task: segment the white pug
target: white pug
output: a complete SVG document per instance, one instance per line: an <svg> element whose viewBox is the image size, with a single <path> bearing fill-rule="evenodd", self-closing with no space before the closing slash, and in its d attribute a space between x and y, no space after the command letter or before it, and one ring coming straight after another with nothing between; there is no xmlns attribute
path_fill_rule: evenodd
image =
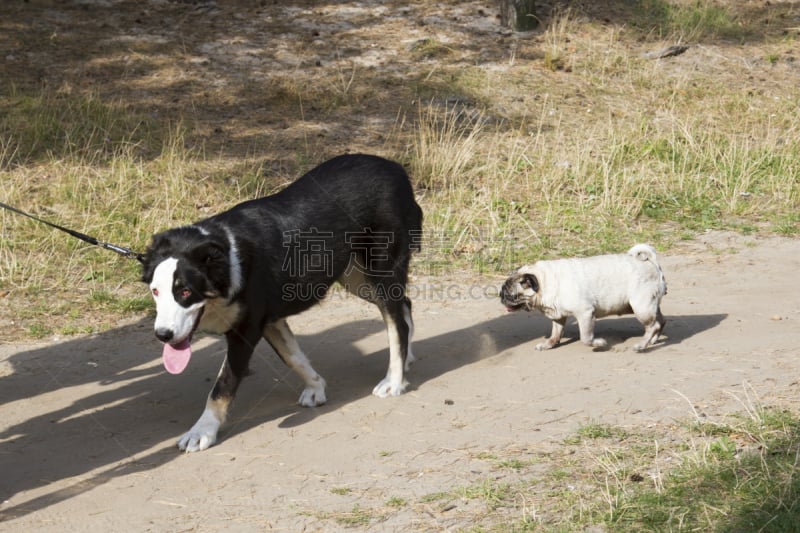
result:
<svg viewBox="0 0 800 533"><path fill-rule="evenodd" d="M567 318L575 316L579 326L581 342L596 348L607 348L607 341L594 336L595 319L610 315L634 314L645 327L645 334L642 340L633 347L635 351L643 351L662 333L666 323L660 309L660 301L667 291L666 281L657 260L655 249L648 244L637 244L624 254L601 255L592 257L541 261L520 268L506 280L501 291L501 301L508 311L525 310L538 310L553 321L551 335L546 341L537 345L536 350L550 349L559 344Z"/></svg>

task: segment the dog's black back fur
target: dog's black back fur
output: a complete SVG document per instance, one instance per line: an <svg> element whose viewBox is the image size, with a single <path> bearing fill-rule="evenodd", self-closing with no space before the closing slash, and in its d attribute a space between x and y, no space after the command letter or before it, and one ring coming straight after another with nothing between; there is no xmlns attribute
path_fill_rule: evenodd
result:
<svg viewBox="0 0 800 533"><path fill-rule="evenodd" d="M188 277L195 278L194 293L226 296L230 287L230 246L225 227L233 234L241 262L242 288L232 301L243 301L251 320L263 323L299 313L313 305L350 265L371 266L382 272L393 271L396 264L405 265L394 276L376 275L373 281L385 284L406 283L408 258L420 245L422 212L415 200L409 178L401 165L376 156L362 155L343 155L327 161L307 173L277 194L239 204L229 210L189 226L171 229L155 236L144 260L143 281L149 282L158 263L169 256L188 260L179 262ZM294 259L309 261L311 256L293 253L303 242L290 240L294 231L299 237L305 232L323 247L323 252L332 263L322 270L286 263ZM373 247L380 248L380 254L369 248L365 230L377 235ZM204 265L205 276L196 276L196 265ZM345 240L354 235L361 237L356 245ZM393 242L385 242L388 235Z"/></svg>

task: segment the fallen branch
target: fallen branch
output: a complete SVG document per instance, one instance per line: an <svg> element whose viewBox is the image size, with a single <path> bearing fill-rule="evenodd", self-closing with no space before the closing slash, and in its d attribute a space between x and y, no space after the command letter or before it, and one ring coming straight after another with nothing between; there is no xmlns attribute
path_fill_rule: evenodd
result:
<svg viewBox="0 0 800 533"><path fill-rule="evenodd" d="M641 56L647 59L658 59L677 56L682 54L689 49L689 45L675 45L664 48L658 51L646 53Z"/></svg>

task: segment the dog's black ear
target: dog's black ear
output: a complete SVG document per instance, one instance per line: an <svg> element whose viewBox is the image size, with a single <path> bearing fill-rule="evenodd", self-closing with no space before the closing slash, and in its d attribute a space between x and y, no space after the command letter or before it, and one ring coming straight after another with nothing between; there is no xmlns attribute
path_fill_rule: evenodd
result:
<svg viewBox="0 0 800 533"><path fill-rule="evenodd" d="M527 274L523 274L522 278L520 281L520 285L525 289L530 289L535 292L539 292L539 285L538 280L535 275L526 273Z"/></svg>
<svg viewBox="0 0 800 533"><path fill-rule="evenodd" d="M207 273L211 274L219 270L226 274L228 267L228 250L221 244L214 242L207 242L194 248L189 254L195 264L202 267Z"/></svg>
<svg viewBox="0 0 800 533"><path fill-rule="evenodd" d="M230 269L229 260L229 251L224 244L212 241L201 244L190 251L189 255L194 265L197 265L204 274L210 286L206 287L206 297L216 297L227 291L229 282L229 273Z"/></svg>
<svg viewBox="0 0 800 533"><path fill-rule="evenodd" d="M148 283L152 280L154 270L158 263L158 259L163 255L162 250L169 247L170 243L168 236L162 233L153 236L150 244L147 248L141 260L142 268L142 274L141 281Z"/></svg>
<svg viewBox="0 0 800 533"><path fill-rule="evenodd" d="M227 261L227 250L220 244L213 242L208 242L196 247L191 254L196 261L200 264L210 265L219 262Z"/></svg>
<svg viewBox="0 0 800 533"><path fill-rule="evenodd" d="M141 263L142 268L142 272L140 280L141 281L148 284L152 281L154 270L152 256L149 252L146 252Z"/></svg>

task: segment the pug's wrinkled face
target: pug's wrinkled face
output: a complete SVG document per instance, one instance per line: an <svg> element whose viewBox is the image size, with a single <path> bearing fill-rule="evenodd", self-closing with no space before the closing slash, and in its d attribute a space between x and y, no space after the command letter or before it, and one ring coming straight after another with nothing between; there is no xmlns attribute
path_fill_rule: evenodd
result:
<svg viewBox="0 0 800 533"><path fill-rule="evenodd" d="M509 313L522 309L530 311L535 308L535 301L537 298L539 290L539 282L535 275L521 270L515 273L506 280L500 292L501 302Z"/></svg>

